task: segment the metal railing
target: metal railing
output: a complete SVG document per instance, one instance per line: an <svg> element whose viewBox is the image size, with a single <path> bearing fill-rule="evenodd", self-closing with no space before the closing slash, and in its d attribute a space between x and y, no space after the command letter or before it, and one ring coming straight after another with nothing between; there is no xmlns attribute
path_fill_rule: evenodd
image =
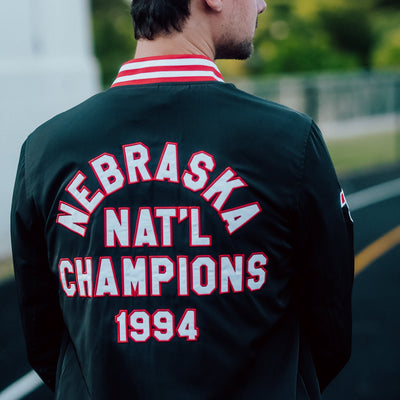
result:
<svg viewBox="0 0 400 400"><path fill-rule="evenodd" d="M326 127L327 135L332 136L338 135L342 136L354 134L387 132L400 131L400 71L398 72L368 72L312 75L248 80L243 80L236 82L237 86L258 96L286 105L309 115L323 127Z"/></svg>

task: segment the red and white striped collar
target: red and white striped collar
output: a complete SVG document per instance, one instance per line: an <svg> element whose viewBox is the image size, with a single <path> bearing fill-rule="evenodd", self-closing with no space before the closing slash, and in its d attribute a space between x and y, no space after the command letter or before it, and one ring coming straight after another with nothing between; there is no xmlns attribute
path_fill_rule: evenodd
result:
<svg viewBox="0 0 400 400"><path fill-rule="evenodd" d="M210 59L204 56L194 55L173 55L169 56L160 56L134 59L123 64L116 78L111 87L130 85L170 82L188 82L215 81L224 82L222 76L215 63Z"/></svg>

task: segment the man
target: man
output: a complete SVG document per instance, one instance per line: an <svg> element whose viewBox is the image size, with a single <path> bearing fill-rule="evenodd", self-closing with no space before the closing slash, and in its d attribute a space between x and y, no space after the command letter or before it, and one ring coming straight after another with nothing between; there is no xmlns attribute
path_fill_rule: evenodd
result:
<svg viewBox="0 0 400 400"><path fill-rule="evenodd" d="M135 59L123 65L111 89L52 119L29 136L22 149L12 208L12 239L16 278L29 359L34 368L60 399L319 399L320 393L346 363L350 353L351 331L351 292L353 273L352 224L345 200L318 128L309 118L284 107L251 96L226 83L212 60L219 57L248 58L258 17L266 8L263 0L134 0L131 9L138 41Z"/></svg>

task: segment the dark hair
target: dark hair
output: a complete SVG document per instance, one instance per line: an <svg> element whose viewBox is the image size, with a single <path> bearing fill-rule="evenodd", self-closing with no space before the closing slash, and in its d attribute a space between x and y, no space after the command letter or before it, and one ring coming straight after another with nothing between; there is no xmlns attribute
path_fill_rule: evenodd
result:
<svg viewBox="0 0 400 400"><path fill-rule="evenodd" d="M143 39L143 38L151 40L158 34L167 34L171 32L171 29L178 31L182 31L182 27L190 13L189 4L190 6L190 0L132 0L131 7L131 14L134 25L135 37L137 39Z"/></svg>

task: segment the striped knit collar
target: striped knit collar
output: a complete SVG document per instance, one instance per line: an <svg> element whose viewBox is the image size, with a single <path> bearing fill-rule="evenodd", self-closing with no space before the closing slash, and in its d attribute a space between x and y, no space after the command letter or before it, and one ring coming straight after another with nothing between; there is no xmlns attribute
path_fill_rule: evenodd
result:
<svg viewBox="0 0 400 400"><path fill-rule="evenodd" d="M222 76L215 63L210 59L204 56L194 55L172 55L170 56L160 56L134 59L123 64L116 78L111 87L130 85L146 84L168 82L190 82L213 81L223 82Z"/></svg>

